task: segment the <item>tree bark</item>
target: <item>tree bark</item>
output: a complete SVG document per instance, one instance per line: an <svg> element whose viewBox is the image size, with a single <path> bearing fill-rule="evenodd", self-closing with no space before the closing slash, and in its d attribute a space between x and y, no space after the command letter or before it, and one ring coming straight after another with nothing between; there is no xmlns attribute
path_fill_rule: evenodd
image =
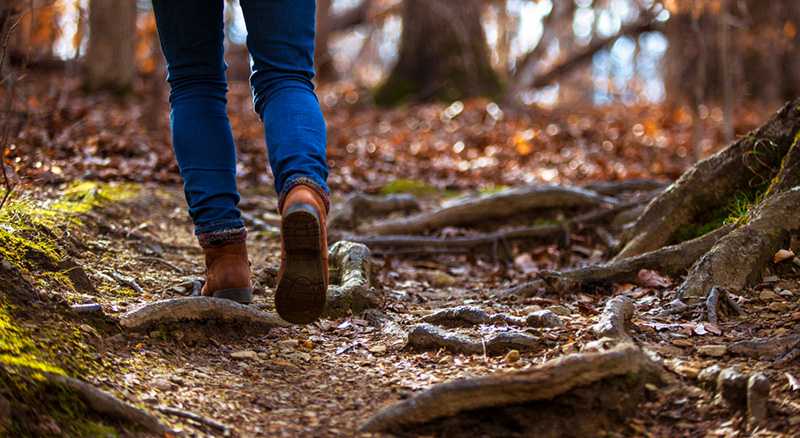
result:
<svg viewBox="0 0 800 438"><path fill-rule="evenodd" d="M379 104L390 105L405 101L442 100L454 100L476 96L493 96L500 92L500 84L495 71L491 67L488 45L481 22L482 0L465 0L457 2L450 0L405 0L403 8L403 30L399 58L388 78L375 95Z"/></svg>
<svg viewBox="0 0 800 438"><path fill-rule="evenodd" d="M137 9L136 0L120 0L116 1L100 0L91 0L89 13L90 31L89 43L85 63L85 74L84 83L86 88L92 90L108 90L116 92L126 92L131 88L136 74L135 51Z"/></svg>

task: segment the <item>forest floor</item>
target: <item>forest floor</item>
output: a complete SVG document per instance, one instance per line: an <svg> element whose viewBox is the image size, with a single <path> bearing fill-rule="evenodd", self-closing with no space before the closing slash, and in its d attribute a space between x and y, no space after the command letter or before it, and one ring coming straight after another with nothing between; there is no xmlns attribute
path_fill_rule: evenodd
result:
<svg viewBox="0 0 800 438"><path fill-rule="evenodd" d="M630 331L636 344L657 353L674 379L664 387L648 386L646 401L622 421L596 435L627 436L797 436L800 432L800 365L796 360L778 366L769 358L751 358L725 349L735 341L795 334L800 323L800 276L792 266L768 272L762 284L736 294L745 314L710 325L699 318L662 315L680 281L642 270L636 282L593 287L567 292L513 298L500 292L534 277L542 270L583 266L608 259L608 243L591 228L574 230L564 242L525 242L512 245L507 258L497 258L497 252L441 255L373 255L373 279L382 301L377 312L323 320L308 326L272 328L268 333L215 323L171 324L131 333L117 325L117 317L148 302L190 295L203 274L202 260L173 170L151 150L162 150L136 135L123 136L144 111L121 104L105 102L111 109L100 115L84 100L57 110L49 123L71 127L63 142L55 141L57 126L46 133L28 130L13 153L37 164L18 171L50 185L22 187L5 214L17 214L13 202L51 207L79 188L102 194L125 190L125 196L104 196L92 208L77 212L80 224L57 226L56 236L70 267L55 269L25 262L25 276L42 301L68 304L100 304L101 312L73 314L61 307L63 330L77 330L97 365L84 370L80 377L158 416L167 425L196 436L354 436L361 425L383 408L435 384L459 378L528 369L553 358L576 352L599 337L591 331L609 297L623 295L632 298L635 308ZM387 112L349 108L328 117L332 137L334 203L341 203L349 193L414 193L427 211L459 195L494 192L505 187L545 181L581 185L594 181L646 178L673 179L688 164L688 127L674 121L684 116L671 114L636 121L622 110L576 116L555 113L504 120L484 101L463 106L439 105ZM495 334L522 331L538 338L538 348L464 354L441 348L421 352L407 346L406 334L426 316L444 308L471 305L490 312L523 317L540 310L550 310L564 322L560 327L526 328L490 323L456 330L484 342ZM233 120L245 164L242 207L251 229L248 239L257 292L254 307L272 312L272 283L279 261L279 231L272 224L277 200L252 163L264 158L255 146L259 128L252 114L234 110ZM697 376L712 365L764 372L771 382L769 422L754 430L742 412L728 408ZM570 208L559 212L532 211L507 221L440 230L442 236L465 235L563 219L584 211ZM30 434L66 433L47 412L33 412ZM12 316L31 333L53 322L50 315L22 310ZM160 412L165 406L195 413L227 427L223 428ZM74 183L76 178L141 180L130 186ZM526 434L511 422L475 433ZM36 142L56 142L59 153L46 156L34 150ZM245 92L234 87L232 107L245 108ZM347 91L331 91L332 100L358 101ZM153 134L163 140L163 120ZM745 120L742 130L758 122ZM70 282L52 272L70 275Z"/></svg>

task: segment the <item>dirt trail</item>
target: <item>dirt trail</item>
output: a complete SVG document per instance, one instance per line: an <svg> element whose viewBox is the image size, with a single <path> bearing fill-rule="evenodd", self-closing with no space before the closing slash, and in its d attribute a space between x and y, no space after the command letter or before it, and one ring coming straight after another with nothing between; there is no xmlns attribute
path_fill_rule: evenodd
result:
<svg viewBox="0 0 800 438"><path fill-rule="evenodd" d="M705 367L716 364L766 371L772 382L773 415L766 435L789 435L800 430L800 404L784 373L800 377L798 364L775 368L767 357L759 360L723 352L721 358L703 345L730 345L731 341L792 333L800 320L798 281L769 279L746 305L752 316L766 308L760 317L748 316L722 321L718 330L696 322L658 316L670 295L671 281L661 278L644 279L640 285L624 284L567 295L530 298L518 302L496 299L491 292L510 284L501 280L499 265L471 256L452 255L428 259L388 257L375 260L375 277L385 297L384 319L369 315L322 321L310 326L272 329L269 333L254 333L242 328L212 324L171 325L143 333L122 333L104 338L102 356L111 364L105 372L88 378L102 387L154 412L165 406L188 411L230 427L232 436L350 436L378 410L431 385L458 378L527 368L578 349L595 338L590 328L597 320L609 292L628 294L635 306L632 334L636 342L660 354L678 383L650 392L646 404L617 431L625 435L649 433L655 436L698 435L729 436L746 427L742 416L713 400L714 392L702 390L695 378ZM138 198L110 216L99 217L129 232L99 233L89 239L79 261L99 290L91 301L101 303L104 313L114 317L146 302L191 294L191 280L202 276L201 258L182 208L180 192L162 187L148 187ZM405 332L435 310L465 304L474 305L489 312L524 317L543 308L553 311L565 324L557 328L521 328L498 322L455 330L485 340L498 333L523 331L538 338L540 346L522 354L454 354L442 349L426 353L405 348ZM276 233L263 230L250 232L251 257L258 284L255 306L271 311L270 274L277 267L279 246ZM196 421L161 413L162 420L195 436L223 436L225 431ZM274 211L275 197L251 192L245 205L248 215ZM542 262L563 258L551 244L530 251ZM519 257L510 269L520 277L528 259ZM144 294L120 283L119 278L133 278ZM567 250L582 257L594 249L581 247Z"/></svg>

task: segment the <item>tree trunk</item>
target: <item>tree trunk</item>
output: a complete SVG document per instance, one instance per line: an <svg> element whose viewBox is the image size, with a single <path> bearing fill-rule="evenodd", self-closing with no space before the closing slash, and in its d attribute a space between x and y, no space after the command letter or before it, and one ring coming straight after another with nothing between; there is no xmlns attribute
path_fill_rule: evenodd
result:
<svg viewBox="0 0 800 438"><path fill-rule="evenodd" d="M90 35L88 48L85 63L86 71L84 82L87 89L94 90L104 89L119 92L128 91L132 86L136 71L135 56L136 25L137 9L135 0L119 0L115 1L101 0L91 0L89 13Z"/></svg>
<svg viewBox="0 0 800 438"><path fill-rule="evenodd" d="M492 96L500 92L500 83L491 65L488 45L481 22L482 0L405 0L403 10L403 29L399 59L389 77L376 93L376 101L380 104L392 105L404 101L441 100L453 100L476 96Z"/></svg>
<svg viewBox="0 0 800 438"><path fill-rule="evenodd" d="M800 63L796 59L795 49L800 41L800 3L793 0L777 0L766 2L755 0L727 2L722 13L707 10L694 18L690 9L681 10L673 15L666 24L665 32L669 41L669 46L665 60L667 95L689 103L695 106L706 101L723 103L726 91L748 99L755 99L768 104L773 104L796 97L800 91ZM736 107L736 102L728 102L732 107ZM726 37L725 41L720 37L723 33ZM704 68L698 72L698 65Z"/></svg>
<svg viewBox="0 0 800 438"><path fill-rule="evenodd" d="M317 20L315 50L315 59L316 77L322 81L336 80L336 73L328 46L330 31L330 25L331 17L330 12L332 0L317 0Z"/></svg>

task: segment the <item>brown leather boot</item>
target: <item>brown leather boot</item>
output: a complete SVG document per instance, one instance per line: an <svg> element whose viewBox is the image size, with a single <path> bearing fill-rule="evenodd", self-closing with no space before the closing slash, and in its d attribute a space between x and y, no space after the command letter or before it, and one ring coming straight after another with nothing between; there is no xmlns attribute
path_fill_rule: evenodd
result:
<svg viewBox="0 0 800 438"><path fill-rule="evenodd" d="M228 299L244 304L249 304L252 300L252 289L250 277L250 269L246 246L243 242L203 248L206 265L206 281L202 289L202 295Z"/></svg>
<svg viewBox="0 0 800 438"><path fill-rule="evenodd" d="M308 324L318 319L324 310L328 283L328 255L326 222L327 206L325 194L315 186L300 183L292 187L281 203L282 222L281 227L282 249L280 270L278 274L275 301L278 314L287 321L298 324Z"/></svg>

